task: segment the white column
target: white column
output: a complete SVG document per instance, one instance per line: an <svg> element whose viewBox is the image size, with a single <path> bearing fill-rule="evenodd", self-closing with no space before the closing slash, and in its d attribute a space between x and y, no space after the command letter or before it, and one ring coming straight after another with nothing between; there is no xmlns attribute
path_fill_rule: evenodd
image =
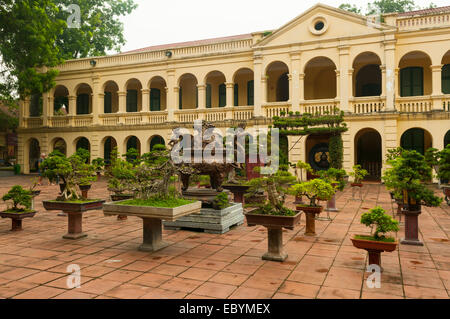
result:
<svg viewBox="0 0 450 319"><path fill-rule="evenodd" d="M292 106L291 110L295 113L300 111L300 92L302 88L300 85L300 78L299 74L300 72L301 52L294 52L290 54L291 62L291 69L289 77L290 83L290 96L289 100L291 101Z"/></svg>
<svg viewBox="0 0 450 319"><path fill-rule="evenodd" d="M339 48L339 56L340 72L339 82L340 109L345 112L351 111L349 109L349 46L343 46Z"/></svg>
<svg viewBox="0 0 450 319"><path fill-rule="evenodd" d="M229 82L224 84L226 84L226 107L233 107L234 105L233 101L234 99L234 83Z"/></svg>
<svg viewBox="0 0 450 319"><path fill-rule="evenodd" d="M397 81L398 77L398 69L396 69L395 56L395 46L396 40L392 39L384 42L385 66L386 77L385 86L382 91L385 92L386 100L386 111L395 111L395 95L399 94L398 89Z"/></svg>
<svg viewBox="0 0 450 319"><path fill-rule="evenodd" d="M175 74L175 70L171 69L167 71L167 105L166 109L168 114L167 121L171 122L175 121L175 117L174 113L177 108L178 110L178 89L175 89L176 85Z"/></svg>

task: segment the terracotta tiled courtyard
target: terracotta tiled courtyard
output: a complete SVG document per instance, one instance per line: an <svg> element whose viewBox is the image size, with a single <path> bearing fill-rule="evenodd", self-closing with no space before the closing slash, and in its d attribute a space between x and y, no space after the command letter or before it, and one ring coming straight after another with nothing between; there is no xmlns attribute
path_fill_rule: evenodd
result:
<svg viewBox="0 0 450 319"><path fill-rule="evenodd" d="M41 195L35 200L38 213L34 218L25 220L23 232L10 232L11 220L0 219L0 298L230 298L448 298L450 294L450 246L448 239L450 228L450 207L445 204L438 208L424 208L419 220L420 238L425 242L423 247L401 245L396 252L382 254L383 271L381 288L369 289L364 281L367 252L354 248L349 238L352 234L368 232L366 227L359 224L360 214L378 204L391 213L396 206L391 204L389 193L380 185L368 184L364 186L363 201L352 200L352 194L349 188L338 195L337 205L341 212L331 214L333 221L316 221L317 237L304 237L305 218L293 231L284 230L285 248L289 255L287 261L280 263L260 260L266 249L266 228L240 226L223 235L217 235L184 231L164 231L164 237L173 244L158 253L140 253L137 249L142 240L142 221L135 217L122 222L112 217L104 217L101 210L84 213L83 230L88 234L87 238L74 241L62 239L67 227L67 219L42 208L42 200L56 198L58 186L43 186ZM81 267L82 287L75 289L67 289L67 267L74 263ZM13 185L29 186L30 176L0 178L0 196ZM109 195L103 179L93 186L89 197L107 199ZM399 239L404 232L403 226L398 234ZM7 206L1 203L0 210Z"/></svg>

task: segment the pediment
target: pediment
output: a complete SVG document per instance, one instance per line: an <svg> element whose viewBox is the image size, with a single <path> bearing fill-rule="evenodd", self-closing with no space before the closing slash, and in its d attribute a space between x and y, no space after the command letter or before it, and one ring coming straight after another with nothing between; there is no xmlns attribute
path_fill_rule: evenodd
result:
<svg viewBox="0 0 450 319"><path fill-rule="evenodd" d="M397 28L381 23L375 23L366 17L322 4L317 4L305 12L271 34L257 44L258 47L287 45L287 44L307 42L320 41L333 39L357 37L372 34L380 34L384 31L389 30L394 30ZM320 30L321 22L323 26Z"/></svg>

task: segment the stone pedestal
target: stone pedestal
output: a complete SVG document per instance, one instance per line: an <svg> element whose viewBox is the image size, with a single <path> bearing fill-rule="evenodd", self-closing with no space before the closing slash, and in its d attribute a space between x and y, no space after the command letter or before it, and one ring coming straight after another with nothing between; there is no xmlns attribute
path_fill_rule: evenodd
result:
<svg viewBox="0 0 450 319"><path fill-rule="evenodd" d="M340 211L336 208L336 199L334 194L333 197L327 202L327 206L325 210L329 212L336 212Z"/></svg>
<svg viewBox="0 0 450 319"><path fill-rule="evenodd" d="M281 227L267 227L268 231L268 251L262 257L263 261L264 260L283 262L289 256L284 252L283 247L283 232Z"/></svg>
<svg viewBox="0 0 450 319"><path fill-rule="evenodd" d="M308 236L314 236L316 235L315 228L315 221L316 213L305 212L306 218L306 224L305 235Z"/></svg>
<svg viewBox="0 0 450 319"><path fill-rule="evenodd" d="M401 244L408 245L422 246L425 244L419 240L418 235L419 230L418 223L418 217L421 213L421 210L410 211L406 209L403 209L402 212L404 214L405 218L405 238L401 240Z"/></svg>
<svg viewBox="0 0 450 319"><path fill-rule="evenodd" d="M202 208L200 212L188 215L180 218L175 221L164 221L164 225L166 229L176 230L183 229L202 230L207 233L218 234L222 234L228 232L232 226L242 225L244 221L243 207L241 203L235 203L231 206L222 210L217 210L210 208Z"/></svg>
<svg viewBox="0 0 450 319"><path fill-rule="evenodd" d="M64 212L68 215L68 233L63 236L64 239L70 239L74 240L87 237L87 234L83 233L82 228L82 216L83 212L69 212L68 211Z"/></svg>
<svg viewBox="0 0 450 319"><path fill-rule="evenodd" d="M22 219L12 219L12 226L11 231L22 231Z"/></svg>
<svg viewBox="0 0 450 319"><path fill-rule="evenodd" d="M161 219L153 218L143 218L143 243L139 247L139 251L154 252L160 250L170 245L162 240L162 223Z"/></svg>

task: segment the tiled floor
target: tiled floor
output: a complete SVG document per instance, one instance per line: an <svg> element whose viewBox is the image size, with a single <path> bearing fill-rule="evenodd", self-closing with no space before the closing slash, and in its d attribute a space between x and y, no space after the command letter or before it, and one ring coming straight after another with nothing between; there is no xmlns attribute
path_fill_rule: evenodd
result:
<svg viewBox="0 0 450 319"><path fill-rule="evenodd" d="M381 185L364 185L364 202L351 200L351 190L347 189L337 197L337 205L341 212L331 214L333 221L316 221L317 234L316 238L304 237L304 219L294 231L284 230L285 248L289 255L288 260L282 263L264 261L260 258L266 249L266 230L262 227L241 226L223 235L216 235L183 231L164 231L164 237L173 244L158 253L139 252L137 248L141 241L142 221L136 217L121 222L111 217L104 217L100 210L84 214L83 227L89 238L73 241L61 239L67 228L66 218L43 209L41 200L54 198L58 190L57 186L41 186L42 193L36 200L37 216L24 221L24 231L16 233L10 232L10 220L0 219L0 298L391 298L448 298L450 289L450 246L448 240L450 228L450 207L445 204L438 208L424 208L420 220L420 235L426 246L420 247L400 245L398 251L382 254L383 271L381 288L370 289L366 284L365 264L367 257L366 252L353 247L349 238L352 234L368 232L359 222L360 214L379 204L391 213L392 207L389 195ZM81 266L82 288L67 289L68 274L67 267L73 264ZM27 186L31 183L29 176L0 179L0 196L16 183ZM107 199L106 183L103 179L93 186L90 197ZM403 227L397 237L403 235ZM7 207L1 202L0 209Z"/></svg>

